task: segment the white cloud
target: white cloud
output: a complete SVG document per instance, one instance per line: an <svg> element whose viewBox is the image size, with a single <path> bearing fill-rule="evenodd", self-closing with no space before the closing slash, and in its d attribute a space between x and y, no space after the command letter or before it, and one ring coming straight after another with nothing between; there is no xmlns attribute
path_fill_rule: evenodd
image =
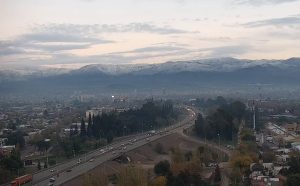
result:
<svg viewBox="0 0 300 186"><path fill-rule="evenodd" d="M287 3L296 2L300 0L235 0L234 3L237 4L248 4L256 6L259 6L267 4L280 4Z"/></svg>

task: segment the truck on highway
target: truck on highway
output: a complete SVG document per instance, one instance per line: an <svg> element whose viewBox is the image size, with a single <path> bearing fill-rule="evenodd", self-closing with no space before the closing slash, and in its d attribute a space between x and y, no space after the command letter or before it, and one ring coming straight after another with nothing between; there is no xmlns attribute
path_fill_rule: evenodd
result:
<svg viewBox="0 0 300 186"><path fill-rule="evenodd" d="M148 134L151 135L155 135L156 133L156 131L155 130L151 130L151 132L150 130Z"/></svg>
<svg viewBox="0 0 300 186"><path fill-rule="evenodd" d="M24 175L20 177L16 178L11 182L11 186L18 186L23 185L32 181L33 180L33 176L31 174L28 174Z"/></svg>

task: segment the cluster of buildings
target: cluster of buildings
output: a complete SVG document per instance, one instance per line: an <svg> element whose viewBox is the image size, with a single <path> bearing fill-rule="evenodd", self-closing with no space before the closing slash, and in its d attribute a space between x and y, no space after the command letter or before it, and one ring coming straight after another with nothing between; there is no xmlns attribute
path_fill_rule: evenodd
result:
<svg viewBox="0 0 300 186"><path fill-rule="evenodd" d="M281 171L289 169L289 163L292 153L300 153L300 136L299 134L300 124L296 123L287 123L282 125L278 125L272 122L268 122L266 125L266 130L262 133L256 135L256 141L260 148L260 152L259 152L262 157L267 154L269 161L264 162L263 159L258 163L254 163L250 165L250 170L251 172L250 177L252 185L263 186L279 186L283 185L287 178L281 174ZM269 160L272 159L272 161Z"/></svg>
<svg viewBox="0 0 300 186"><path fill-rule="evenodd" d="M6 145L8 140L7 138L0 138L0 157L5 156L11 155L9 154L11 153L14 148L15 150L15 145Z"/></svg>
<svg viewBox="0 0 300 186"><path fill-rule="evenodd" d="M9 142L8 138L18 131L21 131L24 135L25 145L37 134L41 134L43 130L53 127L57 126L57 125L63 116L70 115L72 114L72 108L68 105L58 103L54 102L44 102L42 103L34 103L36 104L29 103L25 104L19 103L14 103L8 104L0 108L0 155L8 155L15 148L15 144L11 145L11 142ZM24 155L22 150L21 154L23 156L27 156L28 150L24 150L25 154ZM24 147L27 149L27 146Z"/></svg>
<svg viewBox="0 0 300 186"><path fill-rule="evenodd" d="M87 110L85 116L86 114L86 118L90 117L89 116L90 113L91 115L92 116L96 116L100 115L100 116L104 113L116 112L118 113L123 112L127 110L128 110L128 108L124 108L108 107L96 107L98 108L93 108L89 110Z"/></svg>

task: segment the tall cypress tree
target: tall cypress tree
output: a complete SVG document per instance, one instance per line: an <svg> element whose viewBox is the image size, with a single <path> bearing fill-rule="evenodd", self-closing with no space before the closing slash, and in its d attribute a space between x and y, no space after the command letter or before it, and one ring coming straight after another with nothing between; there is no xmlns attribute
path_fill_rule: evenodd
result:
<svg viewBox="0 0 300 186"><path fill-rule="evenodd" d="M77 135L78 133L78 128L77 123L74 127L74 134Z"/></svg>
<svg viewBox="0 0 300 186"><path fill-rule="evenodd" d="M80 135L81 137L85 137L87 135L85 126L85 122L83 118L82 118L81 122Z"/></svg>
<svg viewBox="0 0 300 186"><path fill-rule="evenodd" d="M92 137L93 134L92 123L91 113L89 113L88 123L87 130L87 135L88 137Z"/></svg>

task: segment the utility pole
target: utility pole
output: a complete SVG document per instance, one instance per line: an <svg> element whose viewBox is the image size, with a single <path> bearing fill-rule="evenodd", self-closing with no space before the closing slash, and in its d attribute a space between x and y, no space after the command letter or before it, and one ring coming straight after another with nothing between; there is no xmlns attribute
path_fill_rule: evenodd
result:
<svg viewBox="0 0 300 186"><path fill-rule="evenodd" d="M123 128L123 138L125 135L126 125L124 125Z"/></svg>
<svg viewBox="0 0 300 186"><path fill-rule="evenodd" d="M218 134L218 145L220 148L220 134L218 132L217 136Z"/></svg>
<svg viewBox="0 0 300 186"><path fill-rule="evenodd" d="M255 112L255 106L253 101L253 129L255 132L256 128L256 112L255 114L256 110Z"/></svg>

